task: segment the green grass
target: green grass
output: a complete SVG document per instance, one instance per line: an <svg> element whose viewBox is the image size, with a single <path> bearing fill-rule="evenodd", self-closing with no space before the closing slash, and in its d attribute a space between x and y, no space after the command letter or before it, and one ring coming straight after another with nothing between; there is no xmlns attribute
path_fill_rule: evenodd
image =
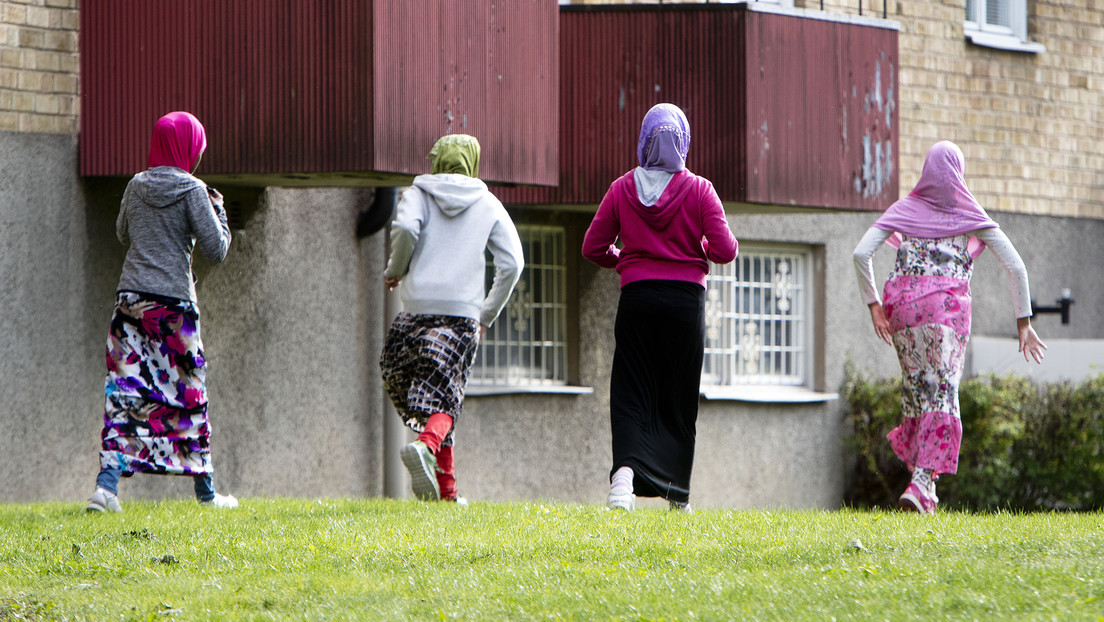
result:
<svg viewBox="0 0 1104 622"><path fill-rule="evenodd" d="M384 500L245 500L237 511L201 508L192 501L126 502L123 515L85 515L82 504L0 505L0 620L192 620L215 619L374 620L640 620L1019 619L1100 620L1104 614L1104 514L944 514L931 518L894 512L838 511L699 511L689 516L650 508L633 513L611 512L599 506L476 503L469 507Z"/></svg>

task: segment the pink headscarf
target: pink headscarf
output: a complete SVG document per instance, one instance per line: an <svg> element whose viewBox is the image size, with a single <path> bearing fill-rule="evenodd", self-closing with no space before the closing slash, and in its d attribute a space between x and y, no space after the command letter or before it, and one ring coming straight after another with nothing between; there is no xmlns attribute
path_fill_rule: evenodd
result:
<svg viewBox="0 0 1104 622"><path fill-rule="evenodd" d="M204 127L197 118L188 112L178 111L166 114L157 121L154 128L148 162L148 168L160 166L173 166L191 172L207 145Z"/></svg>
<svg viewBox="0 0 1104 622"><path fill-rule="evenodd" d="M998 224L990 218L968 189L964 180L964 156L958 146L949 141L941 141L932 146L927 154L919 181L909 195L893 203L872 226L896 233L886 242L897 248L900 242L900 234L924 238L939 238L950 237L988 228L998 228ZM976 247L973 243L982 244L975 239L971 239L971 250L977 248L978 254L984 246Z"/></svg>

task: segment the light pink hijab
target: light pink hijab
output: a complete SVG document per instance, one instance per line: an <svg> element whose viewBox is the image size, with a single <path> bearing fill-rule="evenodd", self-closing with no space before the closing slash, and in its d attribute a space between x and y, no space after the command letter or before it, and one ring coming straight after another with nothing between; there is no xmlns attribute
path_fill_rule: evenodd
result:
<svg viewBox="0 0 1104 622"><path fill-rule="evenodd" d="M195 116L187 112L177 111L166 114L157 121L154 128L148 162L148 168L160 166L173 166L190 173L196 165L198 159L206 148L207 144L204 127Z"/></svg>
<svg viewBox="0 0 1104 622"><path fill-rule="evenodd" d="M895 234L886 242L895 247L899 246L902 235L924 238L940 238L956 236L987 228L998 228L998 224L990 218L968 189L964 180L964 156L959 147L950 141L941 141L932 146L927 154L919 181L909 195L893 203L872 226ZM971 254L975 256L984 249L984 244L972 237L970 243Z"/></svg>

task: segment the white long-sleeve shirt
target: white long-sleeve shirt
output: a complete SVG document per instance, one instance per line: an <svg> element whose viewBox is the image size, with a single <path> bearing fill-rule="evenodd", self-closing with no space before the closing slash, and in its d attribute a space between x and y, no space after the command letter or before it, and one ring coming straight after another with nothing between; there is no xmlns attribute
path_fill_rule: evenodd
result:
<svg viewBox="0 0 1104 622"><path fill-rule="evenodd" d="M1030 317L1031 311L1029 281L1025 264L1008 237L998 228L985 228L971 233L985 243L987 247L992 250L1008 274L1014 309L1017 318ZM865 304L882 303L875 282L873 272L873 255L893 233L871 226L853 251L853 256L859 287Z"/></svg>

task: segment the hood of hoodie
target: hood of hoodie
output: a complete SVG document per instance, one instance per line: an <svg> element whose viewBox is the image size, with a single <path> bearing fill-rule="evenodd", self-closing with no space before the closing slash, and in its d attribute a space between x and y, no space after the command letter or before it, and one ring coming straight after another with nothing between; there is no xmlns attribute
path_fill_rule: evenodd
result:
<svg viewBox="0 0 1104 622"><path fill-rule="evenodd" d="M434 198L437 205L447 216L454 216L462 212L485 195L487 191L487 186L482 180L459 174L433 174L417 176L413 181L413 185Z"/></svg>
<svg viewBox="0 0 1104 622"><path fill-rule="evenodd" d="M632 205L645 222L655 230L664 230L681 208L684 194L688 192L694 185L687 183L691 178L689 171L683 170L673 176L653 206L642 205L638 195L632 170L625 176L626 182L622 184L624 199L628 204Z"/></svg>
<svg viewBox="0 0 1104 622"><path fill-rule="evenodd" d="M151 168L136 175L132 182L131 191L136 193L136 197L148 205L161 208L174 204L197 187L202 188L206 186L202 181L181 169L171 166L160 166Z"/></svg>

